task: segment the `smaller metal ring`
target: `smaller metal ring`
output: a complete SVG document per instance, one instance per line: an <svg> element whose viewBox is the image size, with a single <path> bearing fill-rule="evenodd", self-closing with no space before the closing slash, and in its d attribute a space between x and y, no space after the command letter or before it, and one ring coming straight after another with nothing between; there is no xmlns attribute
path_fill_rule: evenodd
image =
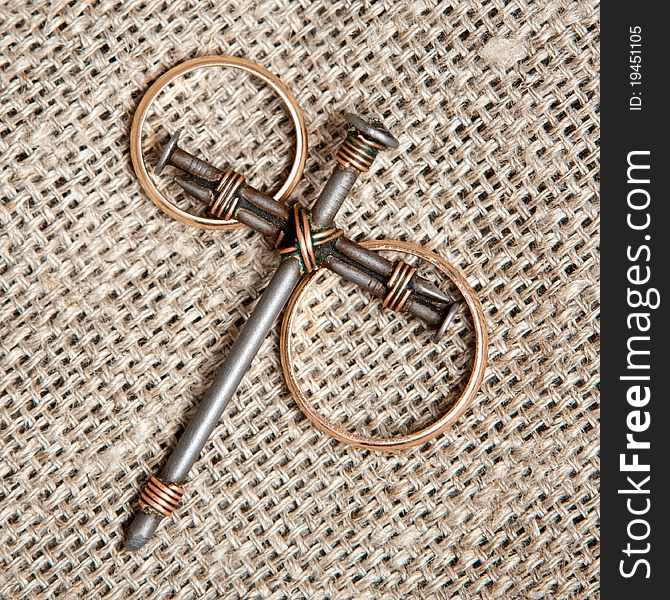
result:
<svg viewBox="0 0 670 600"><path fill-rule="evenodd" d="M159 93L178 77L202 68L215 67L229 67L246 72L260 79L276 93L288 111L294 125L296 138L294 160L287 178L280 188L273 196L275 200L282 201L287 198L297 185L303 172L307 156L307 131L304 117L295 97L277 76L251 61L231 56L220 55L200 57L186 61L172 68L162 75L147 91L140 102L134 116L130 136L131 159L140 184L152 201L170 216L186 224L205 229L229 230L242 225L235 221L197 216L181 209L165 197L158 189L149 175L142 151L142 131L148 112Z"/></svg>
<svg viewBox="0 0 670 600"><path fill-rule="evenodd" d="M288 386L300 409L319 429L341 441L360 448L381 451L399 450L423 444L440 434L456 421L471 405L475 398L485 374L487 359L488 336L482 307L474 291L460 271L440 256L416 245L398 241L366 241L361 244L370 250L383 251L394 251L412 255L429 263L447 275L460 291L471 313L475 336L475 353L472 371L466 386L461 396L450 410L430 425L406 435L390 438L378 438L350 433L336 424L326 419L316 411L300 388L293 368L294 355L290 340L298 309L309 284L320 271L315 271L304 276L296 288L287 305L281 331L280 350L282 367Z"/></svg>

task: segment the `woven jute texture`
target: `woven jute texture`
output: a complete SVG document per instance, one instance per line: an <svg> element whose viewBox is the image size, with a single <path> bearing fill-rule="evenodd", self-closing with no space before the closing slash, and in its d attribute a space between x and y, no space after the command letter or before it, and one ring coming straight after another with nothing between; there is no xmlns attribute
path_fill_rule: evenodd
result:
<svg viewBox="0 0 670 600"><path fill-rule="evenodd" d="M598 4L550 0L342 3L275 0L264 2L101 2L5 2L0 9L1 176L0 297L0 596L4 598L565 598L598 596ZM277 323L193 471L184 504L146 547L134 554L123 549L123 536L143 483L160 465L203 394L279 260L265 241L249 230L222 232L191 229L161 214L139 187L129 159L129 125L140 97L158 76L182 60L209 54L229 54L254 60L280 76L302 105L311 137L307 170L292 199L311 204L329 174L344 130L343 111L380 115L401 141L399 150L385 153L357 184L337 220L354 239L391 238L422 244L460 267L481 298L490 332L490 366L473 407L441 437L415 450L383 455L347 447L317 430L297 408L281 375ZM436 346L418 321L382 311L379 303L325 273L314 283L294 335L297 375L320 409L362 431L391 436L419 426L444 413L466 374L473 340L466 312L460 311L452 334ZM271 93L249 76L214 69L179 80L163 94L145 129L147 161L152 164L171 131L182 125L184 147L219 164L229 160L257 187L276 190L290 163L293 134L285 112ZM156 180L177 202L188 205L168 175Z"/></svg>

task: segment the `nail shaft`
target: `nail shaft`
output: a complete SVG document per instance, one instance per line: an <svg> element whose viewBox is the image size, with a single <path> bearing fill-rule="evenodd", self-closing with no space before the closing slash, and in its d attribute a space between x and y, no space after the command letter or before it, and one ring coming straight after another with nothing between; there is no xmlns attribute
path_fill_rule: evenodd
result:
<svg viewBox="0 0 670 600"><path fill-rule="evenodd" d="M242 192L243 199L260 209L281 220L286 221L289 215L289 207L283 203L279 202L270 196L258 190L247 184Z"/></svg>
<svg viewBox="0 0 670 600"><path fill-rule="evenodd" d="M198 200L208 205L212 202L213 194L211 190L200 185L197 182L190 178L184 177L175 177L174 179L176 183L182 187L185 191Z"/></svg>
<svg viewBox="0 0 670 600"><path fill-rule="evenodd" d="M278 229L275 225L267 221L255 213L245 209L241 208L237 210L235 216L236 220L246 225L257 232L265 236L274 238L277 235Z"/></svg>
<svg viewBox="0 0 670 600"><path fill-rule="evenodd" d="M300 263L291 257L281 263L241 331L216 377L201 402L198 410L188 425L175 449L161 471L160 478L166 481L180 483L185 481L192 466L219 420L221 415L275 321L301 277Z"/></svg>
<svg viewBox="0 0 670 600"><path fill-rule="evenodd" d="M326 227L332 223L358 176L358 172L351 170L344 170L340 166L336 166L319 196L312 208L312 222L314 226L319 228Z"/></svg>
<svg viewBox="0 0 670 600"><path fill-rule="evenodd" d="M367 291L378 297L383 297L387 294L387 289L385 285L373 276L340 259L334 255L330 255L324 261L323 266Z"/></svg>
<svg viewBox="0 0 670 600"><path fill-rule="evenodd" d="M364 247L345 237L341 237L336 243L336 248L348 258L359 263L368 268L386 277L390 277L394 268L394 263L375 252Z"/></svg>
<svg viewBox="0 0 670 600"><path fill-rule="evenodd" d="M216 426L227 404L234 393L271 327L287 301L302 275L299 262L293 258L288 258L281 263L241 331L216 377L201 402L196 413L187 426L178 443L160 473L159 478L166 482L183 483L211 433ZM135 549L149 540L161 518L155 515L139 512L131 526L126 546Z"/></svg>
<svg viewBox="0 0 670 600"><path fill-rule="evenodd" d="M167 163L193 176L213 182L217 182L224 175L224 171L222 171L208 163L177 147L176 146Z"/></svg>

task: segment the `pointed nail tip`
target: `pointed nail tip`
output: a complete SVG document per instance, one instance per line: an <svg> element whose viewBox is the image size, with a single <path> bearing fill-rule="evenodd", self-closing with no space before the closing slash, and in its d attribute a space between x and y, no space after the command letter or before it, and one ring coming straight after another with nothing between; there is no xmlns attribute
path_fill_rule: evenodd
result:
<svg viewBox="0 0 670 600"><path fill-rule="evenodd" d="M177 184L190 195L203 202L211 202L212 198L212 194L210 190L204 188L192 180L179 176L174 177L174 182Z"/></svg>
<svg viewBox="0 0 670 600"><path fill-rule="evenodd" d="M440 290L435 287L428 291L428 295L434 299L443 303L447 303L450 302L450 297Z"/></svg>
<svg viewBox="0 0 670 600"><path fill-rule="evenodd" d="M394 138L391 138L388 143L388 147L391 149L396 149L398 148L400 144L398 140Z"/></svg>
<svg viewBox="0 0 670 600"><path fill-rule="evenodd" d="M442 303L447 303L451 302L450 297L443 292L435 285L429 282L424 282L419 288L417 291L434 300L438 301Z"/></svg>
<svg viewBox="0 0 670 600"><path fill-rule="evenodd" d="M125 548L130 551L135 551L139 549L145 545L149 538L142 536L135 535L131 535L126 538L125 543Z"/></svg>

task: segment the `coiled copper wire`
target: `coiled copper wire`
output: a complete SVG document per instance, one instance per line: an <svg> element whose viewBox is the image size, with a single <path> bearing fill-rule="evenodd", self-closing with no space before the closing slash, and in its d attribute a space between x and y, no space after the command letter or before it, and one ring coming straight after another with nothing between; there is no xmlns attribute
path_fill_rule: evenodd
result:
<svg viewBox="0 0 670 600"><path fill-rule="evenodd" d="M296 204L294 211L294 215L296 222L296 235L298 247L305 266L306 272L311 272L317 268L316 257L314 251L310 225L306 211L298 209Z"/></svg>
<svg viewBox="0 0 670 600"><path fill-rule="evenodd" d="M373 163L380 150L384 149L383 145L371 139L358 131L350 131L339 149L336 160L341 167L346 169L351 167L361 172L367 172Z"/></svg>
<svg viewBox="0 0 670 600"><path fill-rule="evenodd" d="M184 488L178 484L172 483L167 484L152 476L144 488L140 496L139 504L142 509L152 509L166 517L171 515L178 505L185 492Z"/></svg>
<svg viewBox="0 0 670 600"><path fill-rule="evenodd" d="M344 234L343 230L336 228L332 228L324 230L315 233L312 231L312 237L314 244L314 246L318 246L339 238Z"/></svg>
<svg viewBox="0 0 670 600"><path fill-rule="evenodd" d="M293 209L293 215L295 231L295 238L292 243L284 247L280 247L286 234L282 231L279 232L275 241L275 246L281 255L299 254L303 264L304 270L307 273L314 271L319 266L314 248L338 238L343 235L343 230L336 228L332 228L313 231L311 224L308 211L296 203Z"/></svg>
<svg viewBox="0 0 670 600"><path fill-rule="evenodd" d="M411 279L416 271L416 268L401 260L396 263L395 268L387 283L389 291L383 302L383 306L397 312L401 311L412 291L408 286Z"/></svg>
<svg viewBox="0 0 670 600"><path fill-rule="evenodd" d="M244 176L234 171L230 166L219 182L215 195L209 210L212 216L226 220L233 220L240 196L240 192L245 180Z"/></svg>

